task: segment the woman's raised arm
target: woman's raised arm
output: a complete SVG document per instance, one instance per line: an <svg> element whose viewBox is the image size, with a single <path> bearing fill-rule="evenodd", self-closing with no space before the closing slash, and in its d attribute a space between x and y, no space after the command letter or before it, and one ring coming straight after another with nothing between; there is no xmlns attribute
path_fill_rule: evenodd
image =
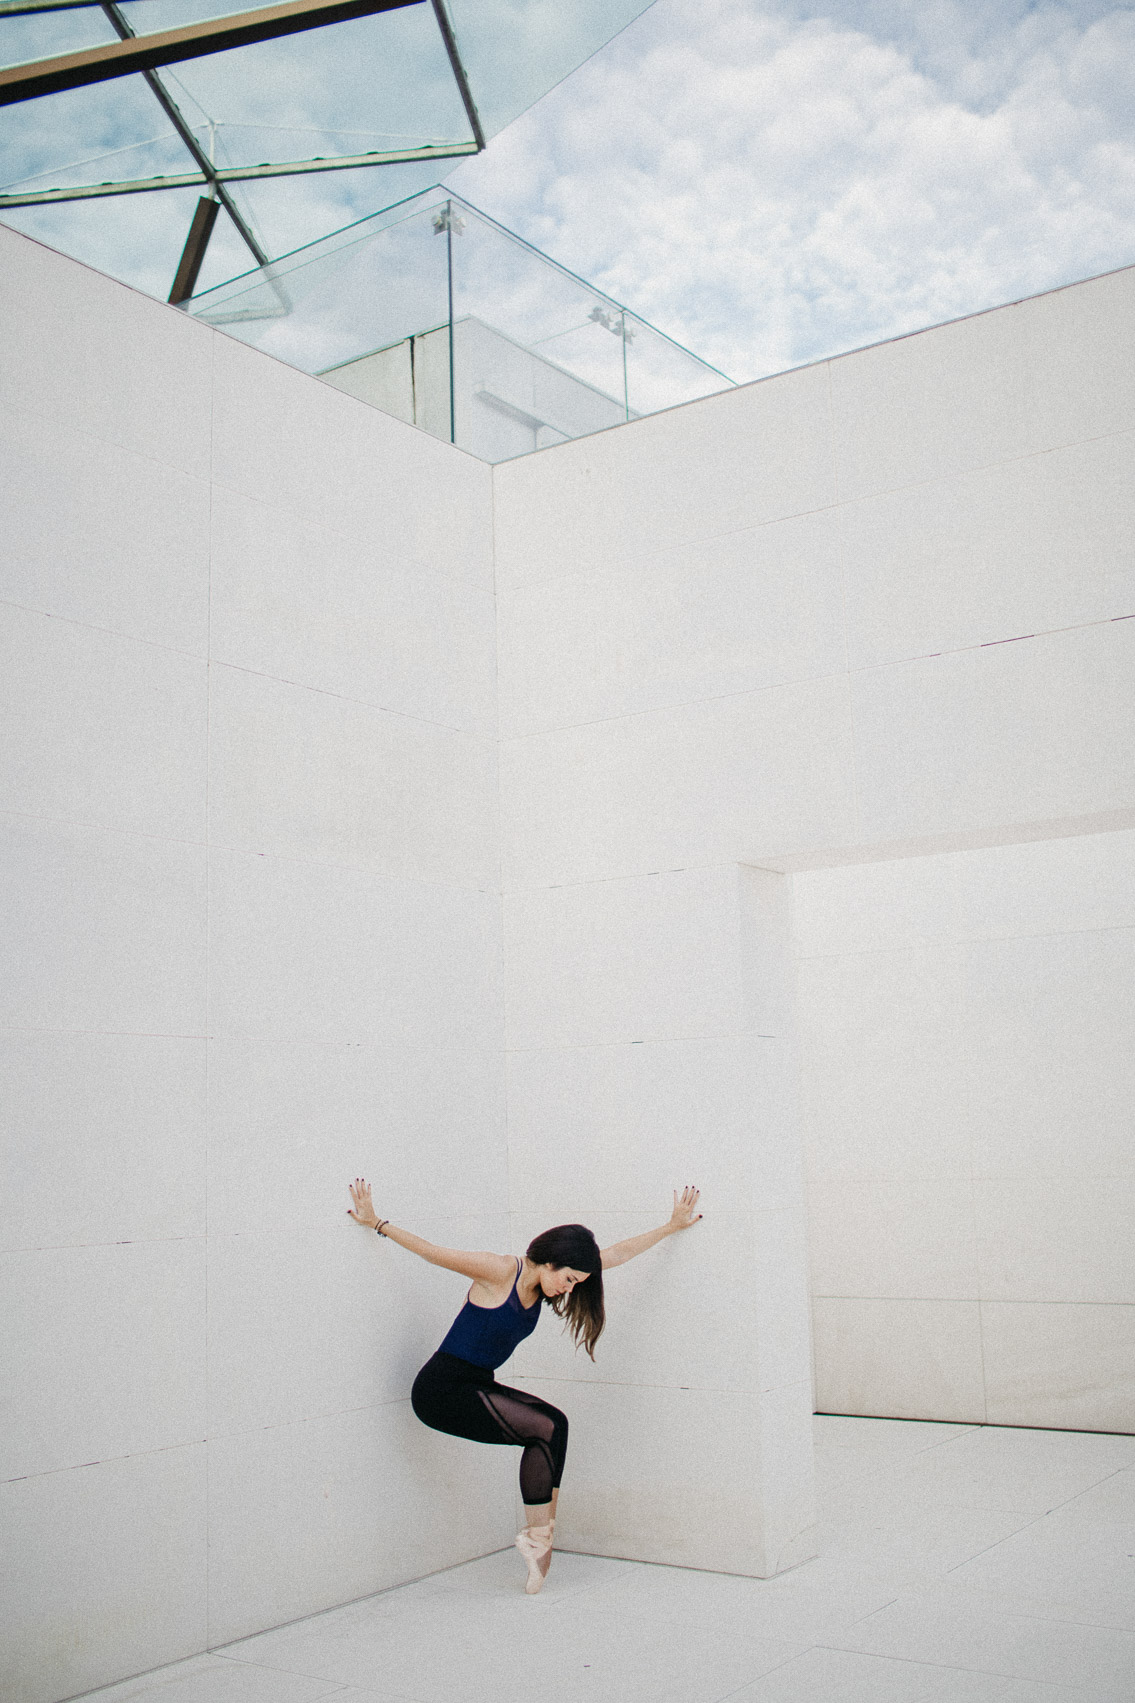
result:
<svg viewBox="0 0 1135 1703"><path fill-rule="evenodd" d="M517 1269L515 1260L509 1256L485 1252L474 1252L444 1248L379 1218L373 1207L370 1184L358 1177L349 1189L355 1206L348 1210L349 1215L366 1228L373 1230L379 1229L382 1236L393 1241L432 1264L454 1271L492 1287L513 1281Z"/></svg>
<svg viewBox="0 0 1135 1703"><path fill-rule="evenodd" d="M700 1190L687 1185L680 1196L674 1191L674 1205L670 1220L663 1226L619 1242L601 1251L602 1268L606 1270L624 1263L653 1246L670 1235L689 1227L703 1216L696 1209Z"/></svg>

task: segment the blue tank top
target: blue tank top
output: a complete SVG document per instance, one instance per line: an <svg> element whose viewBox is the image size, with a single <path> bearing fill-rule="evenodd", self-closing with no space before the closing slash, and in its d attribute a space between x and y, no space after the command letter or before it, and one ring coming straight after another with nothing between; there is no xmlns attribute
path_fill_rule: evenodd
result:
<svg viewBox="0 0 1135 1703"><path fill-rule="evenodd" d="M493 1371L507 1360L518 1344L535 1330L541 1308L542 1294L528 1310L521 1305L517 1291L522 1265L518 1260L517 1276L507 1300L495 1309L475 1305L467 1299L438 1350Z"/></svg>

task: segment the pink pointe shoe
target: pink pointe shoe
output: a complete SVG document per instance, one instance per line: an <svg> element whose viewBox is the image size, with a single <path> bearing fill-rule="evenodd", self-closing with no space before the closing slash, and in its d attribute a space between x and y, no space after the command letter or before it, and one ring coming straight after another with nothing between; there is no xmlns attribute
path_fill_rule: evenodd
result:
<svg viewBox="0 0 1135 1703"><path fill-rule="evenodd" d="M525 1586L526 1594L534 1595L540 1591L548 1571L552 1553L553 1523L542 1526L533 1526L518 1534L515 1539L516 1546L528 1564L528 1576Z"/></svg>

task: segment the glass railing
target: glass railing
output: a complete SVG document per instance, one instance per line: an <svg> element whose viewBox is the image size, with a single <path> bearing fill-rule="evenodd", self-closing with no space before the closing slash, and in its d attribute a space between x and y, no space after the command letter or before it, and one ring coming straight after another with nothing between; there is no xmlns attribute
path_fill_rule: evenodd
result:
<svg viewBox="0 0 1135 1703"><path fill-rule="evenodd" d="M611 297L593 287L460 198L434 189L275 262L267 276L259 270L194 298L189 311L327 382L494 463L728 388L732 381Z"/></svg>

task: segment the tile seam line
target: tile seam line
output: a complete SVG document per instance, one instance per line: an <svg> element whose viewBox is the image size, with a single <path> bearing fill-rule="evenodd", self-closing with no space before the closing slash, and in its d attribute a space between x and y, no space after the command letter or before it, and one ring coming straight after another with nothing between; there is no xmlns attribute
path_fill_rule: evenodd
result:
<svg viewBox="0 0 1135 1703"><path fill-rule="evenodd" d="M240 1645L275 1632L283 1632L324 1619L331 1615L421 1584L472 1563L511 1552L513 1545L507 1544L472 1557L468 1561L452 1563L406 1581L382 1587L345 1601L257 1632L243 1634L223 1644L213 1646L201 1653L225 1657L241 1665L266 1667L271 1671L293 1672L295 1670L271 1668L267 1663L253 1661L250 1657L226 1654ZM348 1681L340 1683L350 1687L353 1682ZM322 1678L318 1675L306 1677Z"/></svg>
<svg viewBox="0 0 1135 1703"><path fill-rule="evenodd" d="M488 883L468 883L445 877L433 878L394 871L371 863L346 861L340 858L320 857L266 848L252 848L209 839L207 831L200 839L158 834L144 830L114 826L65 815L49 815L0 809L0 821L11 820L74 828L84 832L142 841L159 845L192 847L202 852L210 869L215 855L256 860L279 865L333 869L365 875L375 880L429 891L442 890L456 893L496 895L498 889Z"/></svg>
<svg viewBox="0 0 1135 1703"><path fill-rule="evenodd" d="M367 876L376 882L431 891L441 890L464 894L479 894L495 897L498 890L489 882L464 882L452 877L432 877L396 871L374 863L350 861L334 857L322 857L275 849L234 845L214 838L207 847L211 869L217 855L256 861L268 864L320 869L333 869Z"/></svg>
<svg viewBox="0 0 1135 1703"><path fill-rule="evenodd" d="M1135 1645L1135 1628L1117 1626L1113 1624L1069 1619L1063 1616L1024 1612L1016 1608L1009 1610L1002 1608L997 1611L1004 1620L1051 1626L1076 1626L1091 1630L1123 1633ZM886 1605L849 1624L849 1630L863 1625L899 1602L925 1593L925 1589L913 1586ZM992 1598L996 1593L980 1591L976 1588L955 1584L953 1588L965 1592L979 1601L982 1597ZM843 1649L844 1653L880 1654L880 1652L858 1650L837 1645L831 1647ZM998 1673L992 1669L970 1669L962 1668L958 1671L970 1671L982 1673ZM998 1675L1028 1682L1028 1677L1020 1674ZM986 1606L993 1609L996 1605L991 1601ZM890 1657L889 1659L916 1659Z"/></svg>
<svg viewBox="0 0 1135 1703"><path fill-rule="evenodd" d="M506 1055L541 1054L564 1052L587 1052L607 1048L638 1046L653 1046L707 1042L758 1040L783 1040L780 1035L734 1029L707 1033L683 1033L624 1040L568 1042L552 1041L527 1045L509 1044L503 1048Z"/></svg>
<svg viewBox="0 0 1135 1703"><path fill-rule="evenodd" d="M719 540L737 537L812 516L837 512L882 499L939 486L1005 467L1015 467L1088 444L1103 443L1118 438L1135 436L1135 424L1109 431L1066 440L1018 455L1002 457L945 474L884 486L855 495L838 495L838 468L836 472L837 495L830 501L743 523L737 526L703 532L681 544L662 546L656 549L616 554L606 570L599 566L507 581L505 591L512 596L560 583L618 575L622 568L642 567ZM529 456L514 459L529 460ZM833 400L833 428L835 432Z"/></svg>
<svg viewBox="0 0 1135 1703"><path fill-rule="evenodd" d="M711 871L734 871L740 867L762 869L774 874L792 873L769 868L764 864L745 857L726 857L674 866L558 881L549 881L506 887L503 894L506 899L523 894L603 885L621 881L644 880L663 876ZM795 854L772 854L778 856L789 856Z"/></svg>
<svg viewBox="0 0 1135 1703"><path fill-rule="evenodd" d="M1135 614L1103 616L1055 628L1043 628L1030 633L1024 633L1001 639L992 639L938 651L918 653L872 662L857 663L849 668L849 674L867 674L890 668L909 666L915 663L971 654L981 650L1034 641L1069 633L1085 631L1121 623L1135 618Z"/></svg>
<svg viewBox="0 0 1135 1703"><path fill-rule="evenodd" d="M15 421L23 414L57 428L62 427L68 434L103 450L120 451L152 466L164 469L194 484L203 485L211 482L207 471L194 472L182 462L171 460L156 454L136 441L124 441L103 432L94 431L76 423L70 415L61 410L45 411L24 400L17 403L6 401L0 404L0 413L6 413Z"/></svg>
<svg viewBox="0 0 1135 1703"><path fill-rule="evenodd" d="M812 1300L830 1300L860 1303L960 1306L1065 1307L1081 1307L1135 1310L1135 1301L1087 1301L1020 1299L984 1296L946 1296L844 1295L813 1292ZM947 1423L1004 1429L1070 1430L1075 1428L1056 1426L1033 1426L986 1419L979 1421L913 1420L917 1423ZM1080 1430L1077 1434L1094 1435L1135 1436L1135 1432L1095 1431ZM860 1415L840 1415L840 1417L887 1417Z"/></svg>
<svg viewBox="0 0 1135 1703"><path fill-rule="evenodd" d="M700 533L683 543L663 545L653 549L617 554L603 567L598 566L512 580L505 573L504 594L513 598L525 593L564 583L576 583L580 580L610 580L624 569L639 568L671 559L704 545L763 531L769 528L834 512L848 506L848 502L865 499L834 500L749 521L739 525Z"/></svg>
<svg viewBox="0 0 1135 1703"><path fill-rule="evenodd" d="M206 571L206 622L207 644L204 789L205 868L203 902L204 937L202 960L202 1006L207 1034L213 1027L210 1017L212 937L211 819L213 754L212 735L215 678L212 650L214 509L216 378L216 335L209 340L209 484ZM211 1045L207 1038L203 1047L204 1099L202 1110L203 1151L201 1157L205 1246L202 1277L204 1287L202 1328L203 1354L201 1395L207 1440L211 1430L212 1346L210 1327L210 1159L212 1150L210 1060ZM210 1454L206 1440L203 1474L203 1513L204 1539L203 1586L204 1643L207 1650L210 1640L213 1515L213 1489Z"/></svg>
<svg viewBox="0 0 1135 1703"><path fill-rule="evenodd" d="M370 1686L356 1687L352 1681L341 1681L318 1674L307 1674L293 1667L277 1667L268 1662L229 1653L240 1643L257 1638L286 1633L292 1629L304 1626L307 1622L369 1600L365 1597L348 1600L331 1608L244 1635L226 1645L209 1646L197 1653L231 1663L234 1667L307 1679L316 1684L325 1684L330 1688L312 1697L309 1703L333 1703L336 1697L353 1693L365 1703L425 1703L421 1697L383 1687L381 1692L374 1692ZM390 1591L404 1589L434 1575L425 1575L404 1585L386 1587ZM85 1703L81 1695L69 1703ZM160 1694L151 1703L161 1703ZM371 1595L384 1595L385 1590Z"/></svg>
<svg viewBox="0 0 1135 1703"><path fill-rule="evenodd" d="M510 1125L509 1035L509 991L512 972L505 922L504 855L504 807L500 730L501 683L500 670L501 648L501 613L499 587L497 529L497 486L496 467L491 467L489 475L489 500L490 548L492 568L494 670L494 704L496 751L494 786L497 837L496 856L499 932L497 951L500 974L498 993L500 1019L499 1040L499 1085L504 1162L505 1204L511 1240L514 1206L514 1151Z"/></svg>
<svg viewBox="0 0 1135 1703"><path fill-rule="evenodd" d="M215 478L210 482L212 487L226 496L254 505L268 515L300 522L305 531L358 550L375 549L373 531L343 529L320 521L312 521L308 508L293 508L282 500L268 500L240 487L227 484L223 478ZM487 578L474 580L466 573L432 568L425 558L415 558L410 565L386 560L377 564L372 560L367 564L395 580L430 585L444 584L468 590L483 590L487 588Z"/></svg>
<svg viewBox="0 0 1135 1703"><path fill-rule="evenodd" d="M1132 1471L1132 1465L1116 1467L1073 1495L1063 1502L1055 1504L1038 1517L1038 1521L1049 1518L1053 1514L1074 1511L1074 1504L1084 1496L1114 1479ZM1078 1433L1082 1435L1132 1435L1129 1433ZM1094 1521L1088 1520L1090 1524L1109 1524L1113 1522ZM1011 1541L1008 1537L1000 1542ZM1011 1538L1019 1534L1010 1534ZM1135 1631L1135 1627L1129 1629Z"/></svg>
<svg viewBox="0 0 1135 1703"><path fill-rule="evenodd" d="M267 1423L226 1425L200 1438L200 1443L207 1447L241 1439L288 1432L303 1426L324 1424L329 1421L370 1413L378 1413L397 1406L410 1407L410 1392L398 1395L376 1402L367 1402L349 1407L324 1410Z"/></svg>
<svg viewBox="0 0 1135 1703"><path fill-rule="evenodd" d="M140 1236L105 1239L100 1241L46 1242L25 1245L17 1244L0 1248L0 1260L15 1256L52 1252L82 1251L126 1247L143 1247L152 1248L192 1242L205 1243L210 1235L207 1230L176 1233L165 1236Z"/></svg>
<svg viewBox="0 0 1135 1703"><path fill-rule="evenodd" d="M204 830L200 837L157 833L144 829L100 823L73 815L43 813L4 808L0 810L0 821L8 820L65 826L87 832L163 845L191 847L207 853L208 843Z"/></svg>
<svg viewBox="0 0 1135 1703"><path fill-rule="evenodd" d="M145 1031L121 1029L65 1028L57 1027L26 1027L0 1024L0 1035L23 1036L131 1038L204 1042L215 1037L208 1033L200 1031Z"/></svg>
<svg viewBox="0 0 1135 1703"><path fill-rule="evenodd" d="M860 791L860 768L856 724L856 706L851 684L852 673L847 561L845 546L845 527L839 526L836 535L836 550L839 571L840 615L843 632L843 663L848 685L845 707L849 748L849 765L851 785L851 810L856 838L861 838L863 830ZM837 503L840 497L840 458L831 362L827 363L827 393L832 477Z"/></svg>
<svg viewBox="0 0 1135 1703"><path fill-rule="evenodd" d="M204 648L199 650L173 644L138 633L69 615L7 597L0 599L0 606L90 632L100 633L133 644L141 645L153 650L203 663L208 662L208 639Z"/></svg>
<svg viewBox="0 0 1135 1703"><path fill-rule="evenodd" d="M152 1449L135 1450L122 1454L105 1456L57 1467L47 1468L41 1471L17 1475L0 1480L0 1484L6 1485L36 1481L69 1472L84 1471L95 1467L115 1465L127 1460L144 1460L189 1449L207 1448L209 1437L201 1436L173 1443L159 1445Z"/></svg>
<svg viewBox="0 0 1135 1703"><path fill-rule="evenodd" d="M481 737L487 743L495 743L495 735L488 725L461 726L412 712L402 710L299 680L217 658L209 658L213 667L259 679L264 679L297 690L355 705L381 715L388 715L397 719L471 738Z"/></svg>
<svg viewBox="0 0 1135 1703"><path fill-rule="evenodd" d="M974 1668L952 1663L945 1663L863 1649L831 1642L825 1642L814 1646L834 1653L856 1655L880 1661L901 1662L912 1668L922 1668L930 1672L976 1674L980 1676L1008 1680L1025 1685L1049 1684L1028 1677L991 1668ZM876 1613L881 1613L907 1596L914 1594L913 1589L895 1598L882 1609L851 1623L852 1627L863 1624ZM1058 1703L1063 1703L1058 1691L1066 1689L1062 1686L1052 1688ZM924 1703L933 1703L928 1698Z"/></svg>
<svg viewBox="0 0 1135 1703"><path fill-rule="evenodd" d="M551 738L580 729L626 722L650 716L661 716L705 705L747 698L840 679L879 673L888 669L908 667L918 663L972 654L987 649L1040 640L1068 633L1087 631L1135 619L1135 613L1102 617L1057 628L1046 628L1008 638L987 640L938 651L913 653L877 661L849 664L843 668L796 676L762 685L674 701L580 721L560 723L526 732L501 735L501 744L518 745L526 741Z"/></svg>
<svg viewBox="0 0 1135 1703"><path fill-rule="evenodd" d="M593 1378L574 1378L562 1375L517 1369L515 1376L532 1383L566 1385L589 1388L669 1391L674 1393L711 1394L751 1397L775 1394L785 1390L802 1389L808 1385L809 1379L801 1379L760 1389L739 1385L698 1384L686 1386L646 1381L612 1380Z"/></svg>
<svg viewBox="0 0 1135 1703"><path fill-rule="evenodd" d="M277 1665L267 1660L231 1653L242 1644L256 1639L297 1633L311 1622L371 1600L371 1598L420 1583L434 1575L425 1575L419 1578L334 1605L329 1608L240 1635L226 1644L209 1645L197 1654L228 1662L236 1669L278 1674L324 1684L331 1688L311 1698L309 1703L332 1703L335 1697L354 1691L363 1703L422 1703L422 1699L403 1692L392 1691L384 1685L380 1693L368 1687L356 1687L353 1682L340 1680L292 1666ZM161 1703L160 1693L150 1703ZM85 1703L81 1696L70 1703Z"/></svg>
<svg viewBox="0 0 1135 1703"><path fill-rule="evenodd" d="M1045 1520L1053 1510L1048 1510L1043 1513L1037 1514L1016 1530L977 1551L973 1554L945 1569L942 1577L948 1579L954 1573L1011 1542L1023 1533L1031 1531ZM1087 1489L1097 1488L1094 1484ZM1076 1495L1087 1493L1082 1491ZM1123 1472L1121 1468L1116 1472Z"/></svg>
<svg viewBox="0 0 1135 1703"><path fill-rule="evenodd" d="M1076 928L1040 930L1021 930L1006 934L986 933L953 937L934 938L907 944L853 948L842 951L818 953L798 953L799 962L816 963L934 951L952 948L960 950L973 945L1001 943L1024 940L1060 939L1094 935L1126 933L1135 928L1135 921ZM967 852L937 854L967 856Z"/></svg>
<svg viewBox="0 0 1135 1703"><path fill-rule="evenodd" d="M821 1646L814 1644L807 1644L782 1660L748 1679L739 1686L712 1699L710 1703L729 1703L730 1699L738 1697L761 1681L769 1678L777 1672L781 1672L795 1662Z"/></svg>
<svg viewBox="0 0 1135 1703"><path fill-rule="evenodd" d="M494 742L498 736L488 724L460 725L316 685L306 681L233 662L212 655L211 529L212 489L210 485L210 539L206 620L208 631L205 648L198 650L167 644L162 641L1 597L0 607L5 607L90 632L95 632L204 665L274 682L280 685L358 706L379 714L471 738L481 737L487 742Z"/></svg>
<svg viewBox="0 0 1135 1703"><path fill-rule="evenodd" d="M0 1485L26 1482L43 1479L64 1473L111 1465L130 1460L146 1459L187 1449L204 1448L207 1452L211 1446L270 1433L282 1433L299 1427L364 1413L381 1411L394 1406L411 1404L409 1393L382 1401L341 1409L326 1410L273 1423L228 1427L152 1448L132 1450L120 1454L108 1455L0 1479Z"/></svg>

